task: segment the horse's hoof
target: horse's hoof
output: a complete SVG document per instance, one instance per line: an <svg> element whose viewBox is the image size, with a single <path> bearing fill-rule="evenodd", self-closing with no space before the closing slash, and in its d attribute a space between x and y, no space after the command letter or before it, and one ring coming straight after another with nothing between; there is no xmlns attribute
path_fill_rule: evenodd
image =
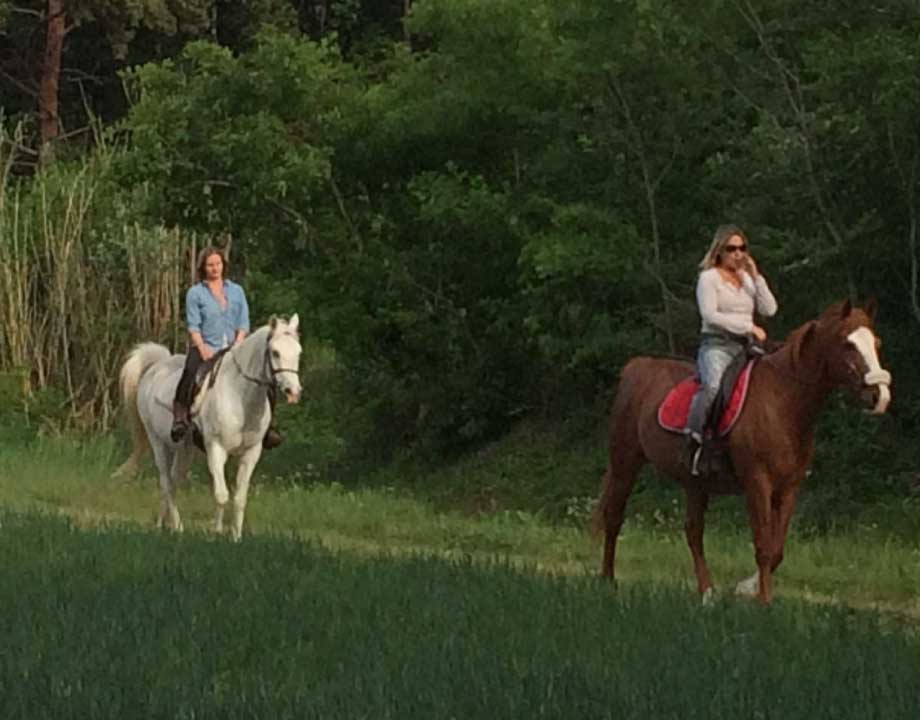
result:
<svg viewBox="0 0 920 720"><path fill-rule="evenodd" d="M755 572L752 576L739 582L736 586L735 590L736 594L747 596L753 596L757 594L759 582L759 574Z"/></svg>

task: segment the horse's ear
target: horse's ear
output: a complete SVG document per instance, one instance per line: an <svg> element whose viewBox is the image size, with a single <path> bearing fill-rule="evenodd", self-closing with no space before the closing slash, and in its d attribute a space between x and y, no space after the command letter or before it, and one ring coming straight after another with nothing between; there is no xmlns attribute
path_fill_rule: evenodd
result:
<svg viewBox="0 0 920 720"><path fill-rule="evenodd" d="M867 301L863 309L865 313L866 313L870 320L874 322L878 307L877 300L875 296L871 296Z"/></svg>
<svg viewBox="0 0 920 720"><path fill-rule="evenodd" d="M269 327L272 332L276 329L278 324L278 320L277 316L273 314L270 318L269 323Z"/></svg>
<svg viewBox="0 0 920 720"><path fill-rule="evenodd" d="M793 366L798 367L801 359L816 340L817 330L817 321L810 321L806 328L794 341L792 352Z"/></svg>
<svg viewBox="0 0 920 720"><path fill-rule="evenodd" d="M840 314L840 318L845 319L849 316L852 310L852 306L851 301L848 299L844 301L841 307Z"/></svg>
<svg viewBox="0 0 920 720"><path fill-rule="evenodd" d="M299 325L299 318L297 313L295 313L288 322L288 326L290 330L297 332Z"/></svg>

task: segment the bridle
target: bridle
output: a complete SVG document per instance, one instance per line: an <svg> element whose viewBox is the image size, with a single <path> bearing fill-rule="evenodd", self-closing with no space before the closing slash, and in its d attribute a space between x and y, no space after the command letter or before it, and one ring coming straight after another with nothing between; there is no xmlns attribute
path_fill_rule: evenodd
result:
<svg viewBox="0 0 920 720"><path fill-rule="evenodd" d="M254 377L246 373L236 357L236 354L232 352L230 354L238 371L243 378L249 381L261 386L278 388L278 375L284 373L292 373L298 376L298 370L289 368L276 368L272 361L270 346L271 336L266 340L266 345L263 362L263 375L268 375L270 379L266 380L262 378Z"/></svg>
<svg viewBox="0 0 920 720"><path fill-rule="evenodd" d="M878 387L882 385L890 386L891 380L890 372L881 368L875 371L869 370L864 373L849 360L846 367L852 376L862 381L862 388ZM810 387L833 387L834 383L824 380L814 381L805 379L796 374L781 367L771 357L774 353L762 355L761 360L767 363L778 373L795 381L802 385Z"/></svg>

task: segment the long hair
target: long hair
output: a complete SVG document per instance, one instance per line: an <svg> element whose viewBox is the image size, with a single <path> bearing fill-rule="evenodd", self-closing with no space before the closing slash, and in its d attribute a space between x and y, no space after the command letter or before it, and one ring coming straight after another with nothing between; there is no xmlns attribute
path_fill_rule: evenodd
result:
<svg viewBox="0 0 920 720"><path fill-rule="evenodd" d="M223 268L223 278L227 278L229 267L228 261L226 255L223 250L216 246L207 246L200 251L197 259L196 268L199 281L205 280L206 276L206 263L209 257L216 254L221 257Z"/></svg>
<svg viewBox="0 0 920 720"><path fill-rule="evenodd" d="M725 246L730 238L736 235L743 239L745 244L749 244L747 236L739 226L732 224L720 225L716 230L711 244L708 250L699 264L700 270L707 270L721 264Z"/></svg>

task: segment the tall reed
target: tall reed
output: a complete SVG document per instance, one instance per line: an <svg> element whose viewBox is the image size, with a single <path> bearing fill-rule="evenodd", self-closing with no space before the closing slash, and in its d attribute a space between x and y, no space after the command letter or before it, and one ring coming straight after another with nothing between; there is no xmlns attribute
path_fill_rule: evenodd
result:
<svg viewBox="0 0 920 720"><path fill-rule="evenodd" d="M191 233L144 223L135 207L143 206L137 192L114 184L111 170L115 151L104 146L75 164L57 163L28 178L17 178L12 172L17 144L15 133L0 129L0 370L25 369L35 391L53 387L63 392L57 424L88 430L109 426L116 406L115 381L120 362L131 345L140 340L156 340L175 348L178 344L180 302L197 241Z"/></svg>

